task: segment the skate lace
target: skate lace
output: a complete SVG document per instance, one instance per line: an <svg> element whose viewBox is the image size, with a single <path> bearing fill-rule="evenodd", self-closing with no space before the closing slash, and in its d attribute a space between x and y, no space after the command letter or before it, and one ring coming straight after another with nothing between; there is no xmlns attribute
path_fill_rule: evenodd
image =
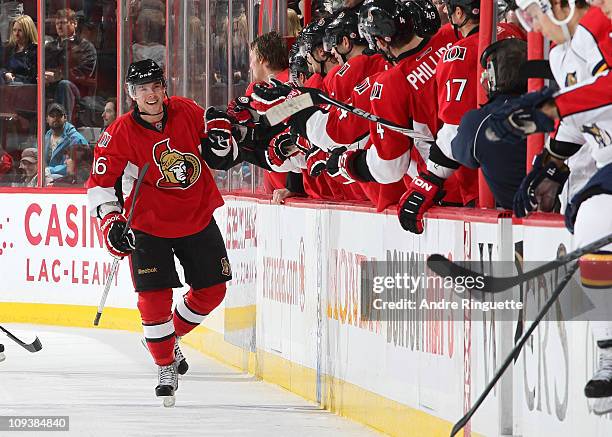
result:
<svg viewBox="0 0 612 437"><path fill-rule="evenodd" d="M184 358L184 357L180 348L178 344L178 339L174 347L175 361L177 362L181 362Z"/></svg>
<svg viewBox="0 0 612 437"><path fill-rule="evenodd" d="M174 386L176 378L176 370L174 364L167 366L159 366L159 385L167 385Z"/></svg>
<svg viewBox="0 0 612 437"><path fill-rule="evenodd" d="M597 380L612 380L612 350L604 349L600 350L599 363L599 367L595 373L592 379Z"/></svg>

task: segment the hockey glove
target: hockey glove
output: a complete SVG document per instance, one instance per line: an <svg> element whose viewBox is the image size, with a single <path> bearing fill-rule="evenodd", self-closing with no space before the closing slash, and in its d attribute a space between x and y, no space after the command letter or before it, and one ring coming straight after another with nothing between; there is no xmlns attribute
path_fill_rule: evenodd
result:
<svg viewBox="0 0 612 437"><path fill-rule="evenodd" d="M266 158L271 166L282 166L285 161L291 157L297 155L301 150L297 143L297 137L287 132L282 132L275 136L271 141L266 152Z"/></svg>
<svg viewBox="0 0 612 437"><path fill-rule="evenodd" d="M102 219L100 228L103 234L106 248L113 258L121 259L130 254L135 248L135 236L131 229L128 228L127 232L123 235L127 225L127 220L123 214L115 213L108 214Z"/></svg>
<svg viewBox="0 0 612 437"><path fill-rule="evenodd" d="M551 159L550 152L546 151L535 157L532 169L523 180L518 190L515 194L513 204L514 214L520 218L526 216L540 205L540 209L546 211L550 211L554 205L557 197L569 175L569 169L565 164L559 165Z"/></svg>
<svg viewBox="0 0 612 437"><path fill-rule="evenodd" d="M354 171L352 167L352 162L360 153L364 153L364 150L352 150L346 151L344 147L334 150L329 156L326 165L327 173L338 182L344 184L350 184L359 179Z"/></svg>
<svg viewBox="0 0 612 437"><path fill-rule="evenodd" d="M308 174L312 177L317 177L323 173L326 168L326 164L328 156L326 152L315 146L312 146L306 154L306 162Z"/></svg>
<svg viewBox="0 0 612 437"><path fill-rule="evenodd" d="M218 110L211 106L206 110L205 117L206 129L208 137L208 145L212 153L219 158L225 158L231 156L234 160L238 154L238 150L236 142L232 134L232 125L231 121L225 112ZM206 156L205 151L203 151L203 156Z"/></svg>
<svg viewBox="0 0 612 437"><path fill-rule="evenodd" d="M227 109L227 114L230 119L237 124L250 128L255 127L255 119L252 110L250 106L251 99L246 96L242 96L236 98L229 103Z"/></svg>
<svg viewBox="0 0 612 437"><path fill-rule="evenodd" d="M498 110L492 114L489 119L488 126L485 132L487 138L491 141L501 141L509 143L514 143L519 142L529 135L538 132L552 132L555 127L554 121L539 109L545 102L551 99L555 91L549 87L542 90L526 94L520 97L510 100Z"/></svg>
<svg viewBox="0 0 612 437"><path fill-rule="evenodd" d="M287 108L285 113L277 115L270 123L275 125L282 121L303 110L323 102L318 97L320 91L315 89L304 87L294 88L275 79L271 79L271 84L258 84L254 86L251 106L261 114L265 114L270 109L289 99L292 99L304 94L310 94L310 101L297 104L293 107Z"/></svg>
<svg viewBox="0 0 612 437"><path fill-rule="evenodd" d="M420 234L424 232L423 219L424 214L435 204L438 204L443 197L445 193L443 189L444 180L432 173L426 173L415 177L411 183L408 189L401 198L398 205L398 215L399 221L403 229L415 234Z"/></svg>

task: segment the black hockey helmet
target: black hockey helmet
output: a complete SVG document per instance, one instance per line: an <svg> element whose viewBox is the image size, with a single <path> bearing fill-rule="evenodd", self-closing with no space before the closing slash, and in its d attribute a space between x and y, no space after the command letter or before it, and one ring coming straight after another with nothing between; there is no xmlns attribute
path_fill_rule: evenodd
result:
<svg viewBox="0 0 612 437"><path fill-rule="evenodd" d="M166 85L163 70L153 59L146 59L140 61L134 62L129 65L125 80L125 81L128 86L129 95L133 98L133 86L160 81L165 88Z"/></svg>
<svg viewBox="0 0 612 437"><path fill-rule="evenodd" d="M307 78L311 77L313 73L310 71L308 63L306 58L300 53L295 53L289 60L289 65L290 77L293 82L297 82L298 77L299 79L299 74L303 74Z"/></svg>
<svg viewBox="0 0 612 437"><path fill-rule="evenodd" d="M315 48L323 45L323 39L325 35L325 30L328 25L332 21L332 17L326 17L320 19L315 22L312 22L303 28L300 34L300 39L302 43L302 47L305 49L306 53L312 53Z"/></svg>
<svg viewBox="0 0 612 437"><path fill-rule="evenodd" d="M475 18L480 16L480 0L444 0L446 4L447 8L447 12L449 16L453 13L455 8L458 7L462 9L470 18Z"/></svg>
<svg viewBox="0 0 612 437"><path fill-rule="evenodd" d="M512 94L519 95L527 91L527 78L522 72L522 67L527 61L527 43L521 39L513 38L507 38L495 42L486 47L481 56L480 63L484 70L482 78L490 98L498 94Z"/></svg>
<svg viewBox="0 0 612 437"><path fill-rule="evenodd" d="M441 20L437 8L432 4L430 0L408 0L407 6L412 16L415 34L422 38L431 37L437 33L441 26Z"/></svg>
<svg viewBox="0 0 612 437"><path fill-rule="evenodd" d="M341 43L343 37L347 37L352 44L360 45L362 46L367 44L366 40L360 35L358 26L359 22L359 17L357 12L353 10L341 10L338 14L329 24L325 29L325 33L323 41L325 51L329 51Z"/></svg>
<svg viewBox="0 0 612 437"><path fill-rule="evenodd" d="M359 17L359 27L363 37L366 39L370 48L376 50L376 42L375 38L378 37L389 43L390 43L403 36L409 36L414 34L414 27L412 17L407 5L397 0L366 0L360 8Z"/></svg>

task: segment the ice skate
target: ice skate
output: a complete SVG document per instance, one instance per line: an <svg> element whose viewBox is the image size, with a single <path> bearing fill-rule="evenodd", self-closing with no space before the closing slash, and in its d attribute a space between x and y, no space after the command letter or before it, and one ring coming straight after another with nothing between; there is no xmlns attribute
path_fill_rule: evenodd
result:
<svg viewBox="0 0 612 437"><path fill-rule="evenodd" d="M586 385L584 390L586 398L605 398L612 397L612 348L600 348L599 363L599 367L591 379Z"/></svg>
<svg viewBox="0 0 612 437"><path fill-rule="evenodd" d="M178 374L183 375L188 371L189 366L180 348L178 343L179 337L177 337L174 348L175 359L175 363L177 367ZM146 339L142 338L141 342L144 347L148 350Z"/></svg>
<svg viewBox="0 0 612 437"><path fill-rule="evenodd" d="M175 393L178 389L178 380L177 367L175 363L165 366L158 366L159 383L155 389L156 397L162 398L164 407L173 407L175 404Z"/></svg>
<svg viewBox="0 0 612 437"><path fill-rule="evenodd" d="M179 346L179 337L177 337L174 346L175 362L177 369L178 374L183 375L189 370L189 366Z"/></svg>
<svg viewBox="0 0 612 437"><path fill-rule="evenodd" d="M2 344L0 344L0 362L4 361L5 359L4 349L4 345Z"/></svg>

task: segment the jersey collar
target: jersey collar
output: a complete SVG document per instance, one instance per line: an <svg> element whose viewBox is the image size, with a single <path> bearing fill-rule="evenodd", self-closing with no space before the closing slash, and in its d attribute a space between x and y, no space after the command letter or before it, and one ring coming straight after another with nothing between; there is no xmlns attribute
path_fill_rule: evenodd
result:
<svg viewBox="0 0 612 437"><path fill-rule="evenodd" d="M152 130L159 133L164 131L167 122L168 114L167 110L167 106L164 102L163 107L163 115L162 120L158 123L161 123L161 129L158 129L153 125L145 121L141 116L137 106L136 106L132 112L132 116L135 121L144 128Z"/></svg>
<svg viewBox="0 0 612 437"><path fill-rule="evenodd" d="M431 37L427 37L422 40L419 44L419 45L399 55L396 59L396 63L406 58L414 55L418 53L429 43Z"/></svg>

